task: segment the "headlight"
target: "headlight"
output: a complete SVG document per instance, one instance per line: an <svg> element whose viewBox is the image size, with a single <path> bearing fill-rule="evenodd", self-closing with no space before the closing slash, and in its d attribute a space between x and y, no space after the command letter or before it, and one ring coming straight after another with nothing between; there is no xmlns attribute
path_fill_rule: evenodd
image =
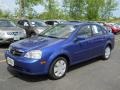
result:
<svg viewBox="0 0 120 90"><path fill-rule="evenodd" d="M34 50L27 52L24 57L34 59L41 59L42 55L42 51L40 50Z"/></svg>

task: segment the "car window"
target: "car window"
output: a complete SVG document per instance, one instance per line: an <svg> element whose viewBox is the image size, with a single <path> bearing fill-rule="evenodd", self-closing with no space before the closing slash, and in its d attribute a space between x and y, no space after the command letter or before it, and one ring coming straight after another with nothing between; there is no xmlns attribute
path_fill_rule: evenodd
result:
<svg viewBox="0 0 120 90"><path fill-rule="evenodd" d="M93 35L102 35L103 33L103 31L101 27L94 25L92 25L92 29Z"/></svg>
<svg viewBox="0 0 120 90"><path fill-rule="evenodd" d="M35 21L32 21L31 23L33 27L43 27L47 26L44 22L38 21L39 22Z"/></svg>
<svg viewBox="0 0 120 90"><path fill-rule="evenodd" d="M112 32L112 29L110 27L106 26L103 27L106 29L103 30L105 34L109 31L110 32Z"/></svg>
<svg viewBox="0 0 120 90"><path fill-rule="evenodd" d="M88 38L92 36L92 33L90 25L85 25L87 26L83 26L78 33L78 36L86 38Z"/></svg>
<svg viewBox="0 0 120 90"><path fill-rule="evenodd" d="M25 20L20 20L19 22L18 20L18 25L25 26L30 26L29 21Z"/></svg>
<svg viewBox="0 0 120 90"><path fill-rule="evenodd" d="M24 22L24 26L29 26L28 22Z"/></svg>
<svg viewBox="0 0 120 90"><path fill-rule="evenodd" d="M75 31L78 26L79 25L70 25L62 24L58 24L60 25L56 25L55 27L50 28L46 30L42 33L39 35L52 37L61 38L68 38L72 33L73 32Z"/></svg>
<svg viewBox="0 0 120 90"><path fill-rule="evenodd" d="M0 20L0 27L15 27L16 26L12 21L6 20Z"/></svg>
<svg viewBox="0 0 120 90"><path fill-rule="evenodd" d="M20 25L24 25L24 22L20 20L20 22L19 20L17 24Z"/></svg>

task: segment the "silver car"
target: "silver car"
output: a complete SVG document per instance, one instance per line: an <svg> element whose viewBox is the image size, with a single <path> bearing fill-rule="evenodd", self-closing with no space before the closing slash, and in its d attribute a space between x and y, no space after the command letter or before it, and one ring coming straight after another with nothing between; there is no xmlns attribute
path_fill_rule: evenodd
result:
<svg viewBox="0 0 120 90"><path fill-rule="evenodd" d="M47 23L46 25L43 21L37 20L31 20L31 24L33 28L35 33L39 35L39 34L48 28Z"/></svg>
<svg viewBox="0 0 120 90"><path fill-rule="evenodd" d="M25 30L18 27L11 21L9 20L0 20L0 43L12 43L10 42L16 41L22 39L26 37L26 33Z"/></svg>
<svg viewBox="0 0 120 90"><path fill-rule="evenodd" d="M38 35L42 32L48 28L48 26L41 20L32 20L22 19L24 20L20 20L17 22L18 26L26 30L27 36L27 37L31 37L33 35Z"/></svg>

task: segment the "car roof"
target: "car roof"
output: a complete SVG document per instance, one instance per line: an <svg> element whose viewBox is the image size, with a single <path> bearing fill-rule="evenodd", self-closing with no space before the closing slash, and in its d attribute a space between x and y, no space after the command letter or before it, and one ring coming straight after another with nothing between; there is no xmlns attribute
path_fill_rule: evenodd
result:
<svg viewBox="0 0 120 90"><path fill-rule="evenodd" d="M49 19L47 20L43 20L46 21L67 21L63 19Z"/></svg>
<svg viewBox="0 0 120 90"><path fill-rule="evenodd" d="M90 21L68 21L61 24L66 24L75 25L88 24L96 24L100 25L98 23Z"/></svg>
<svg viewBox="0 0 120 90"><path fill-rule="evenodd" d="M32 19L29 21L40 22L38 21L43 22L45 21L38 19Z"/></svg>
<svg viewBox="0 0 120 90"><path fill-rule="evenodd" d="M22 19L17 21L23 21L34 22L43 22L44 24L44 21L42 20L32 19L28 20L30 19Z"/></svg>

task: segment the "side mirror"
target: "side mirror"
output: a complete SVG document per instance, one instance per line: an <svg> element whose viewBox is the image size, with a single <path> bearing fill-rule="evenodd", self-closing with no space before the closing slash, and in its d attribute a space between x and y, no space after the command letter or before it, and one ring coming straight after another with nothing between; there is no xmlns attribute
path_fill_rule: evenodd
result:
<svg viewBox="0 0 120 90"><path fill-rule="evenodd" d="M112 30L109 29L108 31L111 33L112 33Z"/></svg>
<svg viewBox="0 0 120 90"><path fill-rule="evenodd" d="M86 39L86 36L77 36L74 41L74 42L81 41Z"/></svg>

